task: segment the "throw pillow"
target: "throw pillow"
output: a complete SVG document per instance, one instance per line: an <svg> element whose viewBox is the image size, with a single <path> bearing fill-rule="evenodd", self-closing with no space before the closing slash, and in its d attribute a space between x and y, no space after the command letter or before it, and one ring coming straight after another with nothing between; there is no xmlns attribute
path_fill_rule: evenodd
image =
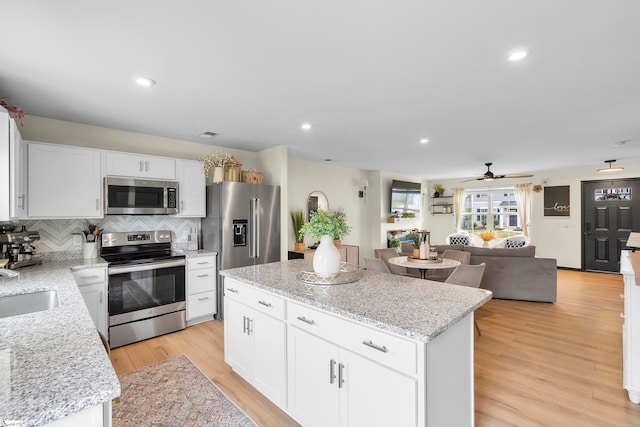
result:
<svg viewBox="0 0 640 427"><path fill-rule="evenodd" d="M469 244L469 237L465 235L451 235L453 236L449 236L449 244L452 245L459 245L468 246Z"/></svg>
<svg viewBox="0 0 640 427"><path fill-rule="evenodd" d="M518 248L523 247L525 246L527 242L523 240L521 241L516 241L507 239L506 242L505 247L508 248Z"/></svg>

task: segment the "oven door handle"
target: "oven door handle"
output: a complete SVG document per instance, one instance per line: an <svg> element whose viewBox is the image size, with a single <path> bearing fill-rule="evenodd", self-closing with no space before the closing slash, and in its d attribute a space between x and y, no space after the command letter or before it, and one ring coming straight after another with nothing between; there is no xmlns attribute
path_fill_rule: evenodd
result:
<svg viewBox="0 0 640 427"><path fill-rule="evenodd" d="M132 272L145 271L166 268L181 266L187 265L184 259L181 260L162 262L133 265L134 266L114 266L108 268L108 275L113 275Z"/></svg>

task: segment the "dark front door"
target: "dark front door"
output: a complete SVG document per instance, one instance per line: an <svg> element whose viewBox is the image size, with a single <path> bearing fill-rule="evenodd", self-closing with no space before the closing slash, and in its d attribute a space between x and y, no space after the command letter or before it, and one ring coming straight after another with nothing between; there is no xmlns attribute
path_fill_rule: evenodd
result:
<svg viewBox="0 0 640 427"><path fill-rule="evenodd" d="M633 179L625 179L590 181L583 181L582 185L583 269L587 270L611 272L619 272L620 251L624 249L630 231L640 231L640 178Z"/></svg>

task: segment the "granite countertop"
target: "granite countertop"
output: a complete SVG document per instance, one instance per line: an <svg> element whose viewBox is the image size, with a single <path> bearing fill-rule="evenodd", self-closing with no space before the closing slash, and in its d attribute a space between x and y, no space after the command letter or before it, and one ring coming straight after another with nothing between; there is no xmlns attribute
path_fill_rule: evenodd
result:
<svg viewBox="0 0 640 427"><path fill-rule="evenodd" d="M429 342L460 320L490 300L493 293L487 290L460 286L390 274L365 271L363 278L354 283L326 286L305 284L295 278L299 271L313 271L311 264L303 260L292 260L254 266L223 270L222 275L290 299L402 336L418 341Z"/></svg>
<svg viewBox="0 0 640 427"><path fill-rule="evenodd" d="M60 306L54 309L0 319L0 425L4 421L17 421L21 427L38 426L111 400L120 395L120 384L71 272L74 269L107 266L102 259L87 260L77 259L43 263L39 266L31 266L16 270L21 273L19 278L11 279L0 276L0 296L56 289L59 296Z"/></svg>

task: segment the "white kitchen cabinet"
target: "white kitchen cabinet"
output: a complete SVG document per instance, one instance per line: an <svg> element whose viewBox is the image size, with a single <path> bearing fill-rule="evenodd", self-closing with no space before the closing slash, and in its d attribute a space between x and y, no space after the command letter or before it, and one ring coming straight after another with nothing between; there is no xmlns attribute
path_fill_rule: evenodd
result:
<svg viewBox="0 0 640 427"><path fill-rule="evenodd" d="M624 313L620 316L625 320L622 327L623 349L623 387L627 390L629 398L634 404L640 404L640 286L636 285L636 273L633 268L630 259L630 255L628 251L621 251L621 270L624 280L624 292L621 296L624 300Z"/></svg>
<svg viewBox="0 0 640 427"><path fill-rule="evenodd" d="M101 151L97 150L60 145L29 142L28 147L28 175L27 208L29 218L102 218L102 192Z"/></svg>
<svg viewBox="0 0 640 427"><path fill-rule="evenodd" d="M225 319L224 326L225 346L225 360L235 371L269 399L281 408L286 409L287 404L286 355L286 324L284 320L284 299L252 288L230 279L225 279Z"/></svg>
<svg viewBox="0 0 640 427"><path fill-rule="evenodd" d="M397 337L389 337L388 342L378 335L372 341L369 330L329 315L290 304L290 326L288 332L289 413L304 426L382 426L393 425L416 426L418 421L417 403L418 395L418 380L326 340L337 331L344 335L361 334L355 342L362 346L362 352L369 355L380 352L383 357L388 353L403 352L402 347L396 347ZM415 372L416 366L404 366L406 371ZM335 328L334 320L345 323L341 327ZM319 335L313 335L304 330L315 331ZM416 360L410 357L406 360Z"/></svg>
<svg viewBox="0 0 640 427"><path fill-rule="evenodd" d="M203 162L199 161L181 160L176 160L176 175L179 186L179 213L175 216L184 217L206 217L206 178L202 170Z"/></svg>
<svg viewBox="0 0 640 427"><path fill-rule="evenodd" d="M213 315L217 312L217 278L216 255L188 258L187 261L187 284L186 282L187 296L186 318L188 326L213 319Z"/></svg>
<svg viewBox="0 0 640 427"><path fill-rule="evenodd" d="M95 267L91 268L79 269L72 272L87 307L97 329L106 337L108 337L108 317L107 280L108 280L106 267Z"/></svg>
<svg viewBox="0 0 640 427"><path fill-rule="evenodd" d="M103 404L87 408L79 412L74 413L45 425L47 427L111 427L111 412L112 408L111 401Z"/></svg>
<svg viewBox="0 0 640 427"><path fill-rule="evenodd" d="M0 174L0 221L25 218L27 213L26 210L25 188L24 187L26 179L25 174L26 168L23 142L17 124L4 109L0 106L0 170L3 170Z"/></svg>
<svg viewBox="0 0 640 427"><path fill-rule="evenodd" d="M176 176L176 159L153 156L108 151L105 155L106 169L106 175L111 176L137 177L141 178L158 179L175 180Z"/></svg>

